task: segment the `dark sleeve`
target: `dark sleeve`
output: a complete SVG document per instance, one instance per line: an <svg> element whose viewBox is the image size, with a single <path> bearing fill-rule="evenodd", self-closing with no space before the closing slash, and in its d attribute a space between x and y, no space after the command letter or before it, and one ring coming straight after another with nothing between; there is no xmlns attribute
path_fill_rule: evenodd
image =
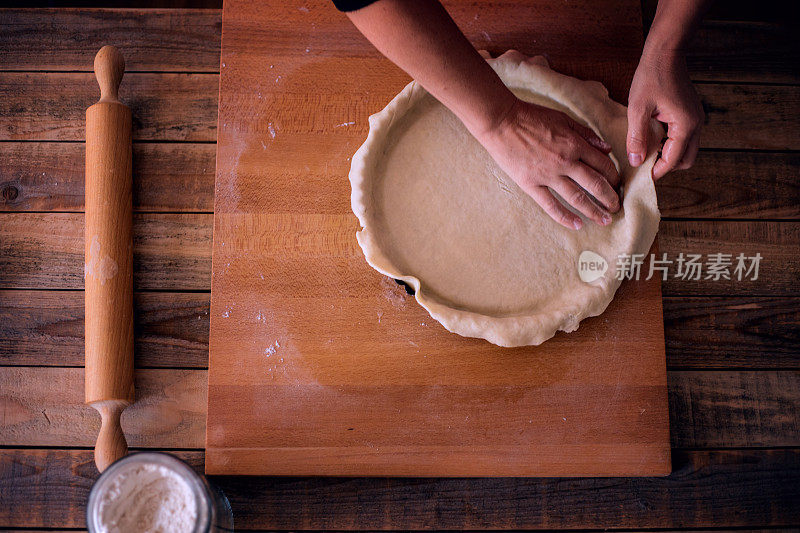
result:
<svg viewBox="0 0 800 533"><path fill-rule="evenodd" d="M373 3L378 0L332 0L336 8L341 11L346 12L356 11Z"/></svg>

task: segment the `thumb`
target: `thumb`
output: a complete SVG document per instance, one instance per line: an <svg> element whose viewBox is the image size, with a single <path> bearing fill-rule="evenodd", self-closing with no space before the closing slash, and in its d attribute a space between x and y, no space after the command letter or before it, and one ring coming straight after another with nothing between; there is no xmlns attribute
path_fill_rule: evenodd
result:
<svg viewBox="0 0 800 533"><path fill-rule="evenodd" d="M633 103L627 110L628 118L627 149L629 162L632 166L637 167L642 164L647 152L649 125L653 108L652 106L640 106Z"/></svg>

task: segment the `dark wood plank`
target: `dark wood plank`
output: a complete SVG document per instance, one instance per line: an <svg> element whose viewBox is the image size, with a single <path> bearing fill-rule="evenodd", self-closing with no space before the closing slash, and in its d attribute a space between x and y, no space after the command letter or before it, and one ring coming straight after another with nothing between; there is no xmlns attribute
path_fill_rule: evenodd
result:
<svg viewBox="0 0 800 533"><path fill-rule="evenodd" d="M723 2L712 2L706 14L706 19L713 20L748 21L760 21L787 22L797 19L797 7L795 3L778 1L768 2L754 2L750 0L727 0ZM642 0L643 12L645 27L649 27L655 13L658 0Z"/></svg>
<svg viewBox="0 0 800 533"><path fill-rule="evenodd" d="M0 507L0 523L4 527L32 527L36 528L55 527L68 528L85 527L85 510L89 491L98 475L91 450L11 450L0 450L0 492L3 496L3 503ZM203 452L179 452L178 456L187 461L198 471L202 470Z"/></svg>
<svg viewBox="0 0 800 533"><path fill-rule="evenodd" d="M313 480L298 478L224 478L216 480L231 500L238 528L377 528L426 529L432 527L461 529L504 528L605 528L609 523L621 527L672 527L779 525L795 523L798 512L792 501L798 497L798 459L793 451L744 451L740 452L676 452L673 457L673 474L667 478L623 479L444 479L387 480L356 478Z"/></svg>
<svg viewBox="0 0 800 533"><path fill-rule="evenodd" d="M702 151L693 169L675 173L659 181L657 186L662 215L668 217L780 219L800 219L800 155L792 153L770 153ZM39 143L7 142L0 145L0 211L83 211L84 178L83 145L78 143ZM134 210L146 212L170 211L209 212L213 210L215 146L210 144L136 143L134 147Z"/></svg>
<svg viewBox="0 0 800 533"><path fill-rule="evenodd" d="M39 142L0 142L0 211L84 211L84 143ZM170 143L136 143L133 147L133 206L135 211L146 212L170 211L213 212L215 149L214 144Z"/></svg>
<svg viewBox="0 0 800 533"><path fill-rule="evenodd" d="M689 448L728 447L772 447L800 445L800 371L671 371L668 375L672 446ZM5 415L0 420L0 446L93 446L99 427L99 415L83 403L83 368L35 367L7 367L0 367L0 408ZM202 448L205 441L207 374L206 370L141 369L136 372L137 402L123 412L122 425L130 444L137 447L160 448Z"/></svg>
<svg viewBox="0 0 800 533"><path fill-rule="evenodd" d="M706 108L707 122L701 143L704 148L794 150L800 149L800 86L699 84L697 88ZM88 73L7 73L0 73L0 92L11 96L0 101L0 140L81 140L84 135L84 113L86 108L97 100L98 92L93 75ZM218 74L158 74L132 73L123 78L120 98L132 108L134 119L134 140L214 141L216 137L216 105L218 86ZM63 98L62 94L70 94L70 99Z"/></svg>
<svg viewBox="0 0 800 533"><path fill-rule="evenodd" d="M800 150L800 86L741 85L729 84L702 83L695 86L701 98L706 115L706 124L701 134L701 147L708 148L784 150Z"/></svg>
<svg viewBox="0 0 800 533"><path fill-rule="evenodd" d="M43 288L80 289L83 285L84 244L82 213L5 213L0 215L0 288ZM210 290L212 216L208 214L134 214L134 289L178 290Z"/></svg>
<svg viewBox="0 0 800 533"><path fill-rule="evenodd" d="M797 3L779 1L758 3L751 0L728 0L724 2L712 2L707 14L708 18L751 21L756 20L790 22L797 19L798 11ZM645 0L651 2L655 0Z"/></svg>
<svg viewBox="0 0 800 533"><path fill-rule="evenodd" d="M800 521L800 450L745 450L741 451L676 451L673 455L673 474L666 478L614 479L509 478L479 479L286 478L218 477L212 479L230 498L238 530L263 529L323 529L536 528L605 529L610 523L620 528L661 528L791 526ZM0 506L0 522L9 527L83 527L87 494L97 475L90 450L0 449L0 484L12 498L11 505ZM202 471L202 452L179 452L197 471Z"/></svg>
<svg viewBox="0 0 800 533"><path fill-rule="evenodd" d="M800 41L786 20L774 22L708 20L702 24L694 36L687 50L687 64L693 80L768 83L800 83Z"/></svg>
<svg viewBox="0 0 800 533"><path fill-rule="evenodd" d="M668 297L664 299L665 334L668 367L691 368L800 368L800 298ZM0 365L79 366L83 365L83 293L79 291L28 291L0 290ZM206 368L208 360L209 293L136 293L135 298L136 363L138 367L177 367Z"/></svg>
<svg viewBox="0 0 800 533"><path fill-rule="evenodd" d="M662 221L659 239L661 250L671 260L675 260L679 253L704 255L722 253L753 255L760 253L762 257L758 280L724 280L702 279L695 281L670 278L664 283L664 295L763 295L798 296L800 287L800 222L748 221ZM83 215L78 213L3 213L0 219L0 288L81 289L83 284ZM210 290L211 215L205 214L139 214L134 217L134 278L137 289L182 290ZM346 254L362 257L354 239L346 245ZM347 280L353 295L364 291L358 279ZM674 264L670 274L677 273Z"/></svg>
<svg viewBox="0 0 800 533"><path fill-rule="evenodd" d="M665 297L663 301L664 309L666 352L668 367L700 368L800 368L800 298L752 298Z"/></svg>
<svg viewBox="0 0 800 533"><path fill-rule="evenodd" d="M84 359L84 293L80 291L9 291L0 291L0 365L82 366ZM208 368L209 293L135 293L134 298L135 314L135 363L137 367L163 367Z"/></svg>
<svg viewBox="0 0 800 533"><path fill-rule="evenodd" d="M703 448L800 446L800 371L721 372L711 371L671 371L668 376L672 447Z"/></svg>
<svg viewBox="0 0 800 533"><path fill-rule="evenodd" d="M659 204L663 217L705 218L790 219L800 219L800 155L793 153L768 153L713 151L701 151L692 169L671 174L657 182Z"/></svg>
<svg viewBox="0 0 800 533"><path fill-rule="evenodd" d="M218 72L221 28L221 12L216 10L118 9L9 9L0 11L0 49L4 51L0 58L0 70L33 71L91 71L95 54L103 45L113 44L123 52L127 71L200 72Z"/></svg>
<svg viewBox="0 0 800 533"><path fill-rule="evenodd" d="M82 368L55 368L1 367L0 380L3 392L2 403L5 414L2 424L2 445L26 445L35 441L37 446L93 446L100 424L99 414L83 402L83 389L84 373ZM199 448L203 446L206 408L206 372L202 370L146 370L136 372L136 402L122 413L122 426L130 445L135 447L184 448Z"/></svg>
<svg viewBox="0 0 800 533"><path fill-rule="evenodd" d="M95 52L104 44L113 44L123 50L128 71L193 72L219 72L221 12L213 9L148 9L145 16L141 10L102 9L9 9L0 12L0 48L9 52L0 57L0 70L33 71L90 71ZM764 22L709 20L702 24L691 43L687 53L687 62L694 79L716 81L742 81L795 83L800 81L798 39L794 38L787 25L779 22ZM71 38L76 32L81 32L81 39ZM485 40L479 33L475 32L474 39Z"/></svg>
<svg viewBox="0 0 800 533"><path fill-rule="evenodd" d="M85 109L99 99L99 89L93 73L28 73L6 72L0 74L0 94L5 95L0 101L0 140L41 140L78 141L84 139ZM124 76L120 89L120 99L131 107L133 115L133 140L213 142L216 138L216 123L218 80L218 74L168 74L132 73Z"/></svg>
<svg viewBox="0 0 800 533"><path fill-rule="evenodd" d="M0 422L0 446L82 446L93 447L100 428L100 415L90 406L84 404L84 368L0 367L0 404L4 415ZM155 448L202 448L204 444L207 397L207 372L203 370L165 370L146 369L135 372L135 403L125 409L120 420L129 446Z"/></svg>
<svg viewBox="0 0 800 533"><path fill-rule="evenodd" d="M709 254L731 254L735 266L735 258L741 253L748 257L761 255L758 280L752 280L746 277L739 282L733 274L732 265L730 279L707 279L708 274L705 265L699 281L676 278L677 266L672 264L670 278L663 283L664 296L691 295L765 295L798 296L800 287L800 223L794 221L786 222L758 221L662 221L658 237L661 252L667 254L667 259L675 262L680 254L701 254L704 263L709 260Z"/></svg>
<svg viewBox="0 0 800 533"><path fill-rule="evenodd" d="M141 9L145 8L168 9L221 9L222 5L221 0L28 0L25 5L30 7L53 8L51 7L72 8L76 7L97 8L107 8L110 4L116 8L134 8Z"/></svg>

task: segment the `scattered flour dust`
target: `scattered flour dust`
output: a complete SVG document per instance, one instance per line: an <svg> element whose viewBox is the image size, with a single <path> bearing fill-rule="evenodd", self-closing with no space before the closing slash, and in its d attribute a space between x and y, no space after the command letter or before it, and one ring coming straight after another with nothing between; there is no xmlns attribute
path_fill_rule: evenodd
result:
<svg viewBox="0 0 800 533"><path fill-rule="evenodd" d="M268 358L276 353L277 353L277 349L281 347L280 346L279 341L276 340L274 343L265 348L264 352Z"/></svg>
<svg viewBox="0 0 800 533"><path fill-rule="evenodd" d="M111 484L102 496L99 505L99 533L180 533L193 531L198 517L197 503L189 485L179 474L167 467L155 464L142 464L123 470Z"/></svg>

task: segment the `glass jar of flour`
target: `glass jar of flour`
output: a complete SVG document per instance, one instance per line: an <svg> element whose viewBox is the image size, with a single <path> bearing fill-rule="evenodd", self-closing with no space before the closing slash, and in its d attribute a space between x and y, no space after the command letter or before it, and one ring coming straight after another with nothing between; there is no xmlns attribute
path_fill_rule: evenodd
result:
<svg viewBox="0 0 800 533"><path fill-rule="evenodd" d="M233 517L227 498L183 461L169 454L158 452L142 452L130 454L110 465L96 481L90 493L87 509L87 525L89 533L207 533L233 531Z"/></svg>

